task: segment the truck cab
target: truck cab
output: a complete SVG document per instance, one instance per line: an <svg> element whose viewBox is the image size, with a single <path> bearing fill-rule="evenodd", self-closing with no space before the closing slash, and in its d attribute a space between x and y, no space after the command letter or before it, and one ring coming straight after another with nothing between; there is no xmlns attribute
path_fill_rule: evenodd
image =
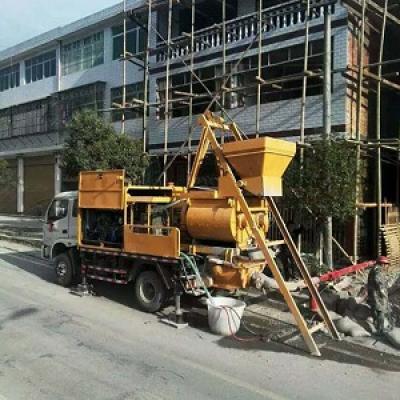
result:
<svg viewBox="0 0 400 400"><path fill-rule="evenodd" d="M77 244L77 226L78 204L78 191L64 192L55 196L48 207L45 215L43 227L43 242L41 251L42 257L54 264L57 279L58 283L64 286L69 286L79 274Z"/></svg>

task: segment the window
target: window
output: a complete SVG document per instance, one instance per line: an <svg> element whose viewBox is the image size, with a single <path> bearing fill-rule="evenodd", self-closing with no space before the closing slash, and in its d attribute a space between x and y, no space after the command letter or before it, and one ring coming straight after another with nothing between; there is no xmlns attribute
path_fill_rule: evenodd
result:
<svg viewBox="0 0 400 400"><path fill-rule="evenodd" d="M13 88L20 86L20 64L16 64L9 67L4 68L0 70L0 92Z"/></svg>
<svg viewBox="0 0 400 400"><path fill-rule="evenodd" d="M73 218L77 218L78 216L78 200L76 199L74 200L73 201L72 216Z"/></svg>
<svg viewBox="0 0 400 400"><path fill-rule="evenodd" d="M62 92L58 93L58 103L60 113L59 118L63 126L66 126L73 116L75 112L83 110L98 110L104 108L104 87L105 85L102 81L97 83L83 86Z"/></svg>
<svg viewBox="0 0 400 400"><path fill-rule="evenodd" d="M223 19L222 12L222 4L211 0L205 0L196 5L195 31L200 30L213 26L212 25L221 23ZM184 3L180 8L176 7L179 14L175 17L179 23L179 32L191 32L191 27L192 15L190 7L186 7ZM226 21L238 18L238 0L226 0ZM164 11L163 17L159 23L167 27L167 15ZM158 38L158 42L162 39ZM160 25L159 30L162 29Z"/></svg>
<svg viewBox="0 0 400 400"><path fill-rule="evenodd" d="M139 26L132 22L127 22L127 32L126 36L127 40L127 50L129 53L136 54L143 52L145 47L145 32ZM113 59L115 60L119 58L123 55L123 25L112 27L113 41Z"/></svg>
<svg viewBox="0 0 400 400"><path fill-rule="evenodd" d="M12 136L18 136L39 133L44 133L48 131L49 104L48 100L42 100L17 106L12 108Z"/></svg>
<svg viewBox="0 0 400 400"><path fill-rule="evenodd" d="M10 109L2 109L4 110L0 110L0 139L9 137L11 133L11 116Z"/></svg>
<svg viewBox="0 0 400 400"><path fill-rule="evenodd" d="M65 75L91 68L104 63L104 35L102 31L82 39L72 42L62 47L62 74Z"/></svg>
<svg viewBox="0 0 400 400"><path fill-rule="evenodd" d="M64 218L67 217L68 211L68 205L69 201L66 199L61 199L57 200L54 200L51 205L48 212L47 218L47 222L51 222L59 220Z"/></svg>
<svg viewBox="0 0 400 400"><path fill-rule="evenodd" d="M42 100L11 107L6 109L0 110L0 138L4 138L12 136L19 136L40 133L46 133L49 131L50 109L50 102L48 98Z"/></svg>
<svg viewBox="0 0 400 400"><path fill-rule="evenodd" d="M25 80L27 84L47 78L56 75L56 50L37 56L25 61Z"/></svg>
<svg viewBox="0 0 400 400"><path fill-rule="evenodd" d="M144 100L144 82L139 82L134 84L128 85L126 87L126 102L131 103L133 99ZM143 114L143 106L137 103L137 108L131 110L125 111L125 119L133 119L141 117ZM122 104L122 87L121 87L111 89L111 98L112 104ZM122 111L117 110L112 112L112 120L113 122L121 120L122 116ZM136 107L135 103L132 105ZM114 105L111 106L114 107Z"/></svg>

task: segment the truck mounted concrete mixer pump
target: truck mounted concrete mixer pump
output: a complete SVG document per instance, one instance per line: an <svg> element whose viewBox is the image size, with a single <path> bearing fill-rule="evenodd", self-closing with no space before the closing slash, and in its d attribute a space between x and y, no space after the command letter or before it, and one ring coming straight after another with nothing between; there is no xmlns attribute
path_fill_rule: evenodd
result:
<svg viewBox="0 0 400 400"><path fill-rule="evenodd" d="M227 124L221 118L209 113L201 116L199 122L202 127L202 133L187 187L179 187L172 184L164 187L134 186L127 184L123 170L82 172L79 179L76 253L80 266L72 266L71 279L78 276L85 288L89 280L103 280L119 284L134 283L136 303L144 311L157 312L174 293L177 299L184 293L200 296L204 294L205 288L230 290L246 288L262 279L264 267L268 266L312 353L319 352L270 252L270 245L266 238L270 213L274 216L283 236L291 251L310 292L324 312L326 311L319 294L297 252L271 196L282 196L282 177L296 151L296 145L290 142L267 137L250 139L244 137L234 124ZM217 188L196 188L196 182L203 160L210 150L215 156L219 170ZM217 134L224 136L224 140L218 140Z"/></svg>

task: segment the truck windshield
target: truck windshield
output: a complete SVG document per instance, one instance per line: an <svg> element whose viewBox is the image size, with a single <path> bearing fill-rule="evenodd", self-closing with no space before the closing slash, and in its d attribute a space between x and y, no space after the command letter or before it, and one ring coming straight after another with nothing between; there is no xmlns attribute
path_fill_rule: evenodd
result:
<svg viewBox="0 0 400 400"><path fill-rule="evenodd" d="M53 201L49 209L47 217L47 221L55 221L66 217L68 212L68 200L66 199L58 199Z"/></svg>

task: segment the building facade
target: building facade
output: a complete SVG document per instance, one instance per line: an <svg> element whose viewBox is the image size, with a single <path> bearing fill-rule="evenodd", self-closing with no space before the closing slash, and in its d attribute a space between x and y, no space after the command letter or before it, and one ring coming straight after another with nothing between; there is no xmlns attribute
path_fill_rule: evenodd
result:
<svg viewBox="0 0 400 400"><path fill-rule="evenodd" d="M300 135L305 43L305 2L295 1L284 2L264 0L260 13L258 0L238 1L196 0L194 10L192 1L181 1L169 11L167 2L158 2L152 13L150 35L146 148L153 157L160 155L161 164L170 158L183 145L194 150L201 131L195 126L196 116L206 109L212 97L221 91L218 102L223 104L227 114L249 135L271 135L297 141ZM75 111L90 108L100 112L120 129L121 111L112 110L116 104L122 104L123 64L120 59L124 50L123 5L119 4L76 22L49 32L0 52L0 157L8 160L15 182L12 187L0 189L0 212L41 214L50 198L61 190L71 189L72 183L62 176L60 154L65 138L67 125ZM331 122L333 135L355 138L355 117L354 90L344 72L357 52L353 26L347 8L338 1L312 0L309 19L308 70L304 133L309 136L322 134L323 126L324 13L328 9L332 17L332 61ZM145 1L133 0L126 3L130 17L127 24L127 51L132 55L131 62L126 62L126 99L144 99L145 69L141 66L147 42L147 30L138 20L138 15L147 16ZM143 110L133 108L125 113L127 134L143 139ZM183 184L187 173L187 156L178 158L169 172L169 179ZM368 108L363 108L362 136L368 137ZM215 104L212 110L220 111Z"/></svg>

